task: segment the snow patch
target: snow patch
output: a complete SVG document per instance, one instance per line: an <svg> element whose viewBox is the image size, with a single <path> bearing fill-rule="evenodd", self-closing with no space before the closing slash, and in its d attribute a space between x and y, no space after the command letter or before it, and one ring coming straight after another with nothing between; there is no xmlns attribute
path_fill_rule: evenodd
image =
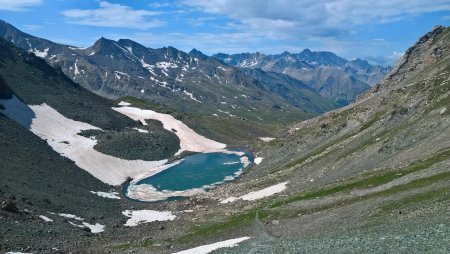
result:
<svg viewBox="0 0 450 254"><path fill-rule="evenodd" d="M53 222L53 220L48 217L43 215L39 215L39 219L40 217L43 221L48 222Z"/></svg>
<svg viewBox="0 0 450 254"><path fill-rule="evenodd" d="M192 93L188 92L185 90L184 89L183 93L188 96L193 100L197 102L202 103L200 100L196 99Z"/></svg>
<svg viewBox="0 0 450 254"><path fill-rule="evenodd" d="M48 55L49 48L45 48L47 49L44 49L44 51L40 51L37 49L35 49L31 50L30 48L29 52L34 53L37 57L44 58Z"/></svg>
<svg viewBox="0 0 450 254"><path fill-rule="evenodd" d="M165 211L143 210L136 210L134 211L130 210L126 210L122 212L122 214L129 218L125 224L123 225L131 227L136 226L143 223L147 223L157 221L171 221L173 220L177 217L174 215L169 211Z"/></svg>
<svg viewBox="0 0 450 254"><path fill-rule="evenodd" d="M156 65L156 67L162 69L167 72L169 68L178 68L178 65L175 64L170 62L158 62L154 65Z"/></svg>
<svg viewBox="0 0 450 254"><path fill-rule="evenodd" d="M92 234L93 232L94 234L104 232L105 226L98 223L95 224L91 224L84 222L81 224L85 227L89 228Z"/></svg>
<svg viewBox="0 0 450 254"><path fill-rule="evenodd" d="M112 109L127 116L134 120L139 121L137 120L145 121L145 119L150 119L159 121L163 123L163 127L167 130L172 131L172 129L176 130L175 134L177 135L180 140L180 150L174 155L180 155L183 151L202 152L208 152L220 150L226 148L225 144L214 141L207 138L198 134L182 122L176 119L172 116L167 114L158 113L154 111L150 110L143 110L138 108L132 107L121 107Z"/></svg>
<svg viewBox="0 0 450 254"><path fill-rule="evenodd" d="M59 213L58 215L67 219L72 219L80 221L84 220L85 219L72 214L63 213Z"/></svg>
<svg viewBox="0 0 450 254"><path fill-rule="evenodd" d="M78 67L78 58L75 62L74 67L74 75L76 76L80 74L80 71ZM84 70L82 70L81 71L84 75Z"/></svg>
<svg viewBox="0 0 450 254"><path fill-rule="evenodd" d="M230 248L238 246L238 244L251 238L249 237L240 237L242 238L231 239L206 245L199 246L194 248L174 253L172 254L206 254L218 249L225 248Z"/></svg>
<svg viewBox="0 0 450 254"><path fill-rule="evenodd" d="M149 131L147 130L142 129L138 128L134 128L132 129L136 130L141 133L149 133Z"/></svg>
<svg viewBox="0 0 450 254"><path fill-rule="evenodd" d="M73 221L68 221L71 225L82 228L88 228L90 229L91 233L99 233L104 231L105 226L98 223L94 224L89 224L91 223L84 222L84 218L82 218L72 214L60 213L58 215L67 219L70 219L75 220L81 222L81 224L79 224Z"/></svg>
<svg viewBox="0 0 450 254"><path fill-rule="evenodd" d="M72 222L69 221L69 225L70 224L77 227L82 228L89 228L90 232L95 234L98 233L104 232L104 230L105 226L98 223L94 224L90 224L86 222L81 222L83 223L79 224Z"/></svg>
<svg viewBox="0 0 450 254"><path fill-rule="evenodd" d="M242 200L249 201L257 200L263 198L276 194L283 191L288 187L286 185L290 182L286 182L280 183L260 190L258 191L251 192L245 195L235 198L237 197L229 197L221 201L222 204L230 203L240 199Z"/></svg>
<svg viewBox="0 0 450 254"><path fill-rule="evenodd" d="M157 76L158 76L153 70L153 68L156 66L152 65L151 65L145 62L144 59L144 58L140 59L139 60L140 64L141 62L142 67L148 70L152 75Z"/></svg>
<svg viewBox="0 0 450 254"><path fill-rule="evenodd" d="M261 157L257 157L254 159L254 163L258 165L262 162L263 158Z"/></svg>
<svg viewBox="0 0 450 254"><path fill-rule="evenodd" d="M120 106L129 106L132 104L124 101L122 101L117 104Z"/></svg>
<svg viewBox="0 0 450 254"><path fill-rule="evenodd" d="M69 47L71 46L67 47L72 50L84 50L88 48L86 47Z"/></svg>
<svg viewBox="0 0 450 254"><path fill-rule="evenodd" d="M120 194L117 192L103 192L99 191L97 192L93 191L89 191L93 194L95 194L99 196L104 198L115 199L121 199L118 195Z"/></svg>
<svg viewBox="0 0 450 254"><path fill-rule="evenodd" d="M269 142L273 140L275 140L275 138L269 137L259 137L259 139L265 142Z"/></svg>
<svg viewBox="0 0 450 254"><path fill-rule="evenodd" d="M234 117L236 116L232 114L228 111L223 111L219 109L217 110L221 113L223 113L229 115L230 117Z"/></svg>
<svg viewBox="0 0 450 254"><path fill-rule="evenodd" d="M68 119L46 104L30 106L36 117L32 120L31 131L49 144L54 150L63 156L75 162L77 166L85 170L98 179L105 183L112 185L120 185L129 177L133 178L145 172L159 172L158 167L166 163L167 160L156 161L126 160L118 158L98 152L94 148L97 142L96 140L78 135L82 130L100 130L100 128L81 122ZM129 107L124 107L120 109L126 109Z"/></svg>

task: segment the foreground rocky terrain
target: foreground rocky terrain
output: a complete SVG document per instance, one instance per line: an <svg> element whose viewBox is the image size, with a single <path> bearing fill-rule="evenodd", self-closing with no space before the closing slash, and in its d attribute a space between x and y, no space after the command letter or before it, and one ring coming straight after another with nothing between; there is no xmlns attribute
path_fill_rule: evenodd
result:
<svg viewBox="0 0 450 254"><path fill-rule="evenodd" d="M450 29L438 26L412 46L389 74L354 103L321 116L281 128L258 127L241 129L249 134L244 142L258 160L237 180L220 186L207 193L191 198L152 203L134 202L123 197L120 187L112 187L102 183L53 151L47 144L5 116L0 117L2 132L1 156L6 166L0 173L0 196L2 203L0 214L0 250L40 253L76 252L155 253L172 253L201 245L248 236L235 248L218 249L215 253L299 253L346 253L415 252L446 253L450 251L449 237L450 123L449 111L450 75ZM14 94L27 104L47 103L69 118L89 122L106 130L121 132L140 125L110 109L117 104L88 92L40 59L15 47L6 41L2 41L0 72L2 76L1 99L8 99ZM140 209L169 211L177 217L172 220L144 223L135 227L124 226L127 220L122 211ZM49 212L74 214L90 224L99 223L106 226L104 232L94 233L85 227L72 226L73 220ZM195 128L207 136L224 137L224 133L230 133L229 140L239 140L240 136L200 121ZM89 191L111 191L119 191L120 199L104 199ZM196 118L185 116L186 124L193 126ZM154 132L166 132L159 125L154 124ZM50 216L54 221L48 223L38 215ZM262 141L259 137L274 137ZM144 107L152 106L141 102Z"/></svg>

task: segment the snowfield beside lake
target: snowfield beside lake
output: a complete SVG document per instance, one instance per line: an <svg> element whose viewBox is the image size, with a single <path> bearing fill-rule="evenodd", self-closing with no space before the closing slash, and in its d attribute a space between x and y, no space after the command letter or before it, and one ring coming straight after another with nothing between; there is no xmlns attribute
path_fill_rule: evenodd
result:
<svg viewBox="0 0 450 254"><path fill-rule="evenodd" d="M221 201L222 204L231 203L237 200L242 199L240 200L251 201L256 200L270 196L271 196L280 192L284 191L287 187L286 185L290 182L283 182L260 190L258 191L251 192L245 195L238 197L230 197L225 199Z"/></svg>
<svg viewBox="0 0 450 254"><path fill-rule="evenodd" d="M96 140L78 135L82 130L100 130L97 127L81 122L68 119L46 104L30 106L36 117L32 120L31 131L42 139L47 140L47 143L57 152L75 162L77 166L85 170L98 179L105 183L112 185L119 185L125 181L127 177L135 177L144 173L152 172L155 173L159 172L158 166L165 164L168 160L153 161L133 160L131 161L118 158L98 152L94 148L97 142Z"/></svg>
<svg viewBox="0 0 450 254"><path fill-rule="evenodd" d="M173 132L177 135L180 140L180 150L174 155L180 155L183 151L200 152L210 152L220 150L226 148L226 144L220 143L213 140L207 138L198 134L182 122L176 119L172 116L167 114L158 113L154 111L150 110L143 110L138 108L126 106L112 109L127 116L136 121L139 121L143 123L148 119L160 121L163 125L164 129Z"/></svg>
<svg viewBox="0 0 450 254"><path fill-rule="evenodd" d="M230 239L225 241L217 242L212 244L204 245L190 249L174 253L172 254L206 254L218 249L225 248L230 248L238 246L238 244L251 238L249 237L240 237L242 238Z"/></svg>

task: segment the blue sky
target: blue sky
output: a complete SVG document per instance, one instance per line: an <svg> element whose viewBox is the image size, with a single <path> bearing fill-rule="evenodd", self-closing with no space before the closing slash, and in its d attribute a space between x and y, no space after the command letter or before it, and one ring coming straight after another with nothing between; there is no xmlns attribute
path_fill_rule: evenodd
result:
<svg viewBox="0 0 450 254"><path fill-rule="evenodd" d="M100 36L112 39L129 38L151 48L171 46L187 51L196 48L207 54L213 54L218 52L233 53L247 52L280 53L284 51L298 52L304 49L331 51L348 59L359 57L382 63L392 63L423 34L429 31L437 24L450 25L450 0L379 0L375 1L363 0L355 1L349 0L191 0L146 1L142 0L119 1L115 0L102 1L92 0L0 0L0 18L12 24L25 32L57 42L79 46L91 46Z"/></svg>

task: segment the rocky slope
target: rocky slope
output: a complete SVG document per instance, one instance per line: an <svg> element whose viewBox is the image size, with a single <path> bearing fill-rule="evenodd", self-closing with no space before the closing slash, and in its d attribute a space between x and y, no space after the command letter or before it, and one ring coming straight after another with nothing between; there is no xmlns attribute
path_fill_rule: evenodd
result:
<svg viewBox="0 0 450 254"><path fill-rule="evenodd" d="M259 68L268 71L286 74L294 78L304 82L324 97L333 99L341 105L345 105L352 101L361 93L377 83L388 73L391 67L372 66L366 61L361 59L357 59L349 61L330 52L314 52L306 49L299 53L293 53L285 52L281 54L273 55L267 55L259 53L246 53L229 55L220 53L213 56L229 64L243 68Z"/></svg>
<svg viewBox="0 0 450 254"><path fill-rule="evenodd" d="M147 48L131 40L123 39L116 41L100 38L93 46L86 48L78 48L59 44L23 33L6 22L0 21L0 36L27 51L32 52L52 64L60 67L63 72L75 82L95 93L105 97L115 99L120 97L129 96L145 99L158 104L163 104L182 112L213 115L212 114L235 116L256 120L262 119L276 121L283 121L301 118L307 118L327 111L336 108L336 104L311 90L306 90L302 87L296 89L288 77L279 76L276 83L270 81L271 77L262 73L257 76L250 77L240 70L205 55L195 49L188 53L176 49L172 47L156 49ZM290 100L277 93L280 86L289 91L292 95Z"/></svg>
<svg viewBox="0 0 450 254"><path fill-rule="evenodd" d="M269 142L262 142L254 148L257 156L263 159L260 165L233 183L217 189L204 196L204 200L237 197L287 181L286 190L270 197L255 201L240 200L221 206L220 211L210 208L215 206L214 201L204 202L210 209L202 214L197 222L203 226L189 228L180 241L198 239L208 236L216 240L250 235L253 240L245 241L238 248L218 253L260 252L265 253L295 253L300 248L307 253L333 253L337 251L373 253L402 251L409 252L431 252L444 253L449 251L449 246L444 244L450 233L447 229L450 204L448 185L450 181L450 117L449 113L450 83L450 29L439 26L424 36L406 52L405 56L384 80L354 103L342 109L296 124L286 131L278 133L277 139Z"/></svg>

